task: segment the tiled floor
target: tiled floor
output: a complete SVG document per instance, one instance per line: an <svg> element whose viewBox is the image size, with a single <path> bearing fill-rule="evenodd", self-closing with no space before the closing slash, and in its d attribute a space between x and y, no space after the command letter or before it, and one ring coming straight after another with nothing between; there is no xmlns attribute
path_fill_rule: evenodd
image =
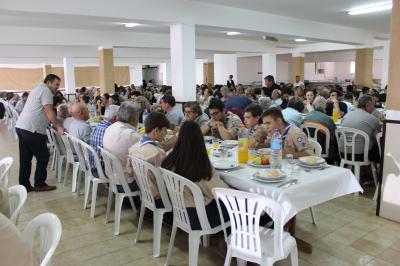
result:
<svg viewBox="0 0 400 266"><path fill-rule="evenodd" d="M65 187L57 183L58 188L55 192L39 193L32 192L28 194L28 199L22 212L19 225L21 230L27 222L37 215L44 212L53 212L61 219L63 230L62 238L54 256L53 265L164 265L170 230L168 226L163 226L161 258L152 258L152 219L146 216L139 244L134 242L138 217L132 213L132 209L124 209L121 224L121 236L113 236L113 221L105 225L105 212L106 196L99 196L96 208L96 215L94 219L89 218L89 209L84 211L82 195L71 194L70 183ZM354 265L366 265L370 266L385 265L400 265L400 224L380 218L375 216L375 205L373 201L365 197L345 196L315 207L317 218L317 225L312 225L308 209L298 215L297 236L313 244L314 250L312 254L299 253L300 265L333 265L337 266ZM11 173L11 185L18 183L18 148L16 140L7 133L4 125L0 122L0 158L11 155L15 160ZM200 247L199 265L223 265L225 253L224 243L221 237L213 237L211 241L211 248ZM187 236L184 232L178 232L172 258L171 265L188 265ZM48 184L56 184L53 171L49 170ZM277 263L277 265L290 265L290 260Z"/></svg>

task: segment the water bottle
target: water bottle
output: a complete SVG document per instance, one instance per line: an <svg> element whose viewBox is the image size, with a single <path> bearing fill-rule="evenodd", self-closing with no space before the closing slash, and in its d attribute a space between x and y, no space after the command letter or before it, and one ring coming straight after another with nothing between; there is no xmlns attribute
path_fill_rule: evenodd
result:
<svg viewBox="0 0 400 266"><path fill-rule="evenodd" d="M90 104L90 109L89 110L92 116L96 116L97 114L96 105L94 104Z"/></svg>
<svg viewBox="0 0 400 266"><path fill-rule="evenodd" d="M272 136L270 150L270 168L273 169L279 169L281 168L282 160L282 140L280 132L278 128L276 128Z"/></svg>

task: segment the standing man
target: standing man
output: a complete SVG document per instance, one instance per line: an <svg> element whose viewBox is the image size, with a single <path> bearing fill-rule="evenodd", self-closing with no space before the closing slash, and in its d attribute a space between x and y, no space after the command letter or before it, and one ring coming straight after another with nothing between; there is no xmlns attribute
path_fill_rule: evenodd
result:
<svg viewBox="0 0 400 266"><path fill-rule="evenodd" d="M227 81L227 87L232 90L236 89L235 88L235 83L233 79L233 75L229 75L229 79Z"/></svg>
<svg viewBox="0 0 400 266"><path fill-rule="evenodd" d="M42 84L38 85L30 94L27 100L24 108L16 124L16 130L19 140L20 161L19 176L19 184L25 186L28 192L33 191L48 191L55 190L57 186L50 186L46 183L47 173L47 166L50 155L47 146L47 142L46 129L50 121L60 134L64 133L63 127L57 122L56 115L53 110L53 96L59 87L61 79L57 76L53 74L49 74L45 78ZM30 182L31 162L34 155L37 161L35 173L35 181L33 188Z"/></svg>
<svg viewBox="0 0 400 266"><path fill-rule="evenodd" d="M274 76L270 75L269 75L264 78L265 86L264 93L267 97L271 98L272 92L276 89L280 90L280 86L275 83L275 81Z"/></svg>
<svg viewBox="0 0 400 266"><path fill-rule="evenodd" d="M296 81L293 85L294 89L295 88L299 86L304 86L304 84L301 80L301 77L298 75L296 75L295 80Z"/></svg>

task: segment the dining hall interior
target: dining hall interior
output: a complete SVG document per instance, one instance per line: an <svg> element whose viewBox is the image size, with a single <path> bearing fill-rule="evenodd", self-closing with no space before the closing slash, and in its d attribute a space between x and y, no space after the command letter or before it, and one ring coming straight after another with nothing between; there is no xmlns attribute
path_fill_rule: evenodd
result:
<svg viewBox="0 0 400 266"><path fill-rule="evenodd" d="M0 266L57 265L226 265L324 265L344 266L351 265L379 266L400 265L400 143L397 138L400 126L400 0L280 0L214 0L48 1L7 1L0 2Z"/></svg>

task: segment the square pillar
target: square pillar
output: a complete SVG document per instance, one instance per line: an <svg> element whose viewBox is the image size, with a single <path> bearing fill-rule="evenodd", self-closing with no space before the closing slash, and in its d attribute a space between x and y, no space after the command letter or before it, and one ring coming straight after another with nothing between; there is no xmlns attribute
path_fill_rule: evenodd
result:
<svg viewBox="0 0 400 266"><path fill-rule="evenodd" d="M45 78L47 75L52 73L52 66L47 64L44 64L43 67L43 77Z"/></svg>
<svg viewBox="0 0 400 266"><path fill-rule="evenodd" d="M295 52L293 53L292 54L291 73L291 77L290 81L291 83L295 83L296 81L296 76L300 76L300 80L304 81L304 61L305 53Z"/></svg>
<svg viewBox="0 0 400 266"><path fill-rule="evenodd" d="M99 82L101 90L101 93L113 93L115 92L114 85L114 75L113 54L113 48L109 48L99 47Z"/></svg>
<svg viewBox="0 0 400 266"><path fill-rule="evenodd" d="M143 83L143 78L142 65L140 64L133 64L129 66L130 82L130 84L134 84L136 86L141 86Z"/></svg>
<svg viewBox="0 0 400 266"><path fill-rule="evenodd" d="M75 94L76 92L75 76L75 72L73 63L73 59L69 57L63 57L64 78L65 89L65 93L68 94Z"/></svg>
<svg viewBox="0 0 400 266"><path fill-rule="evenodd" d="M277 54L265 53L267 54L262 54L262 77L261 81L263 85L264 83L264 79L267 75L271 75L274 76L275 80L277 80L276 73L277 73L276 68L277 70L276 55Z"/></svg>
<svg viewBox="0 0 400 266"><path fill-rule="evenodd" d="M207 59L196 59L196 83L197 85L201 85L205 83L204 76L204 63L208 62L207 61Z"/></svg>
<svg viewBox="0 0 400 266"><path fill-rule="evenodd" d="M389 52L390 40L386 40L383 47L383 55L382 70L382 74L381 89L384 89L386 85L388 85L389 66Z"/></svg>
<svg viewBox="0 0 400 266"><path fill-rule="evenodd" d="M355 71L355 83L360 90L363 86L372 87L373 83L372 84L373 62L373 48L364 48L362 49L356 49Z"/></svg>
<svg viewBox="0 0 400 266"><path fill-rule="evenodd" d="M233 79L236 85L237 83L237 55L235 54L214 54L214 82L215 84L226 85L229 78L229 75L233 75Z"/></svg>
<svg viewBox="0 0 400 266"><path fill-rule="evenodd" d="M195 57L195 30L194 25L178 24L170 25L170 38L171 60L171 73L172 93L176 100L179 102L196 101L196 76Z"/></svg>
<svg viewBox="0 0 400 266"><path fill-rule="evenodd" d="M159 64L159 68L160 80L161 85L166 85L171 86L171 64L169 61L164 63Z"/></svg>

